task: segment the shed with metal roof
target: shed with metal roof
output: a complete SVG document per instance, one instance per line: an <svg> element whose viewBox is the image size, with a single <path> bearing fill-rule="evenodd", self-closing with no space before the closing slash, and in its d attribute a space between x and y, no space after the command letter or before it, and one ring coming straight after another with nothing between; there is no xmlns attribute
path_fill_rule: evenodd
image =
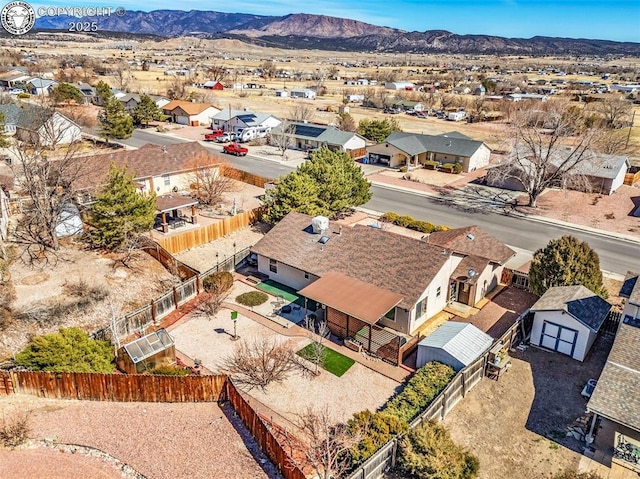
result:
<svg viewBox="0 0 640 479"><path fill-rule="evenodd" d="M175 345L173 339L166 330L162 328L139 338L123 346L119 352L117 362L118 368L124 372L131 374L142 373L149 370L155 369L160 366L174 364L175 362Z"/></svg>
<svg viewBox="0 0 640 479"><path fill-rule="evenodd" d="M476 360L490 348L493 343L493 338L470 323L452 322L446 322L418 343L416 367L421 367L431 361L437 361L453 367L455 371L459 371Z"/></svg>

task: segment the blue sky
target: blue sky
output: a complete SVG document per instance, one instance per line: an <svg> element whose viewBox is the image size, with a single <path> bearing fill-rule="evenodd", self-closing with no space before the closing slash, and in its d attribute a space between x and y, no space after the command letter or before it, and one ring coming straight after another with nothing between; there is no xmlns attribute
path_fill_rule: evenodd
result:
<svg viewBox="0 0 640 479"><path fill-rule="evenodd" d="M156 0L149 2L138 0L116 0L116 4L108 1L72 0L45 1L39 0L31 5L80 6L122 6L129 10L144 10L171 9L250 13L262 15L283 15L291 13L309 13L336 16L412 31L442 29L461 34L485 34L509 37L526 38L538 35L640 42L640 0L438 0L316 0L310 3L297 0L244 0L204 2L200 0Z"/></svg>

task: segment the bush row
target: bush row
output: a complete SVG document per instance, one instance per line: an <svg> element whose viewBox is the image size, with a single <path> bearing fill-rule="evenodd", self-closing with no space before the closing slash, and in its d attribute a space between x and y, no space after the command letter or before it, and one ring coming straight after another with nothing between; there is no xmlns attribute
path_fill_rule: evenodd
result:
<svg viewBox="0 0 640 479"><path fill-rule="evenodd" d="M388 212L381 216L382 221L417 231L425 233L429 233L437 231L445 231L451 228L443 225L435 225L426 221L421 220L417 220L410 216L406 215L399 215L394 212Z"/></svg>
<svg viewBox="0 0 640 479"><path fill-rule="evenodd" d="M389 401L380 411L373 413L367 410L356 414L348 423L351 432L363 438L351 449L352 466L356 467L372 455L395 436L408 430L410 422L421 413L446 386L455 375L455 371L449 366L436 362L430 362L416 372L401 392Z"/></svg>

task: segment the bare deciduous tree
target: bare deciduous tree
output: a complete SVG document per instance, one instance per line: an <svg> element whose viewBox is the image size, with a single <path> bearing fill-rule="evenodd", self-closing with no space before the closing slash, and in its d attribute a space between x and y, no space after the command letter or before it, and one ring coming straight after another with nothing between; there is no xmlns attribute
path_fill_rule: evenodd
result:
<svg viewBox="0 0 640 479"><path fill-rule="evenodd" d="M248 389L259 388L264 391L271 382L281 382L287 379L292 373L301 369L300 363L290 342L282 343L271 337L261 337L250 341L244 340L237 346L232 354L224 359L221 365L221 369L232 378L235 383Z"/></svg>
<svg viewBox="0 0 640 479"><path fill-rule="evenodd" d="M225 193L236 191L238 186L235 180L237 176L234 169L228 168L229 164L220 160L220 164L215 166L207 165L194 165L194 169L188 176L189 185L192 192L201 203L208 205L218 203L222 200Z"/></svg>
<svg viewBox="0 0 640 479"><path fill-rule="evenodd" d="M303 102L298 102L290 108L289 113L289 119L295 122L309 122L313 120L315 116L316 109L312 104Z"/></svg>
<svg viewBox="0 0 640 479"><path fill-rule="evenodd" d="M224 291L213 289L208 293L208 297L201 302L195 309L196 314L211 319L219 312L222 307L223 302L228 298L230 291Z"/></svg>
<svg viewBox="0 0 640 479"><path fill-rule="evenodd" d="M583 186L587 184L580 170L582 164L594 158L594 154L590 150L597 133L595 129L586 128L578 112L568 107L566 103L554 102L543 108L518 110L514 115L511 127L510 151L505 161L491 170L489 176L492 181L503 182L510 180L518 182L529 197L529 206L535 207L538 198L545 189L552 186Z"/></svg>
<svg viewBox="0 0 640 479"><path fill-rule="evenodd" d="M188 95L187 90L187 78L179 76L175 76L171 81L167 89L167 95L170 99L175 100L183 100L187 99Z"/></svg>
<svg viewBox="0 0 640 479"><path fill-rule="evenodd" d="M596 110L604 117L606 124L609 128L619 128L626 125L630 120L630 116L632 109L632 103L622 98L609 98L597 103Z"/></svg>
<svg viewBox="0 0 640 479"><path fill-rule="evenodd" d="M295 130L295 125L288 120L283 120L280 125L269 133L269 143L277 148L281 152L281 156L285 156L287 150L292 146L294 141L293 134Z"/></svg>
<svg viewBox="0 0 640 479"><path fill-rule="evenodd" d="M329 330L326 321L322 321L316 324L316 320L307 317L305 320L305 325L308 331L311 342L302 355L303 358L309 361L314 365L314 369L313 373L318 376L320 368L324 366L326 359L326 348L324 344L325 339L329 334Z"/></svg>
<svg viewBox="0 0 640 479"><path fill-rule="evenodd" d="M351 465L349 454L350 449L361 439L361 435L352 433L346 424L337 422L332 416L327 406L318 410L307 408L303 413L299 415L296 424L301 431L303 439L299 440L289 434L285 439L285 445L290 451L289 457L292 464L301 469L311 467L318 478L325 479L343 478Z"/></svg>

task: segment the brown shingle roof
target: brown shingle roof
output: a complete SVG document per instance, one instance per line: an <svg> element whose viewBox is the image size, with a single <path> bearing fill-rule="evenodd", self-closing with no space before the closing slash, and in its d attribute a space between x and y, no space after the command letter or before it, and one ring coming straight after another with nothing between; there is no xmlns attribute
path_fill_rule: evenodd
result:
<svg viewBox="0 0 640 479"><path fill-rule="evenodd" d="M318 276L335 271L399 294L405 298L399 305L406 309L412 308L418 299L447 261L449 254L442 254L442 248L416 239L370 227L358 225L352 228L343 227L340 234L337 223L331 222L328 230L322 233L330 239L324 245L318 242L321 235L312 233L310 216L292 211L252 248L254 252Z"/></svg>
<svg viewBox="0 0 640 479"><path fill-rule="evenodd" d="M122 150L112 153L78 158L82 163L82 173L74 185L79 189L88 189L102 185L106 178L111 163L120 168L126 166L129 173L134 175L135 180L183 172L214 165L222 163L221 161L197 142L190 142L164 146L146 145L136 150Z"/></svg>
<svg viewBox="0 0 640 479"><path fill-rule="evenodd" d="M502 264L516 253L492 236L477 227L473 226L463 227L445 231L435 232L429 235L427 242L445 248L450 249L459 254L470 255L486 258L495 263Z"/></svg>
<svg viewBox="0 0 640 479"><path fill-rule="evenodd" d="M333 271L326 274L300 291L301 295L331 307L370 324L376 324L378 320L402 301L403 296L347 276L339 272Z"/></svg>
<svg viewBox="0 0 640 479"><path fill-rule="evenodd" d="M179 107L189 115L196 115L204 111L208 108L211 107L219 109L213 105L204 103L197 103L188 101L178 100L174 100L169 103L163 106L162 109L166 111L171 111Z"/></svg>
<svg viewBox="0 0 640 479"><path fill-rule="evenodd" d="M622 323L618 331L613 346L596 387L588 403L588 409L640 432L640 328Z"/></svg>
<svg viewBox="0 0 640 479"><path fill-rule="evenodd" d="M475 284L482 273L489 263L488 259L470 255L463 258L452 274L451 277L470 284ZM470 270L476 271L474 275L470 277Z"/></svg>

